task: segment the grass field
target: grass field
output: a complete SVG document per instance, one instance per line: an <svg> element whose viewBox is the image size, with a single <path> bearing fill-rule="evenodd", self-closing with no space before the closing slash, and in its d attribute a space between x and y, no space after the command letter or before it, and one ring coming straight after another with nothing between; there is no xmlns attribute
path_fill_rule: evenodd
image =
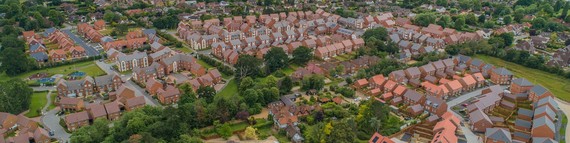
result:
<svg viewBox="0 0 570 143"><path fill-rule="evenodd" d="M494 65L497 67L504 67L511 71L515 74L515 77L520 77L525 78L531 82L535 84L541 85L548 89L557 97L565 101L570 101L570 80L560 76L542 71L535 69L528 68L517 64L505 61L501 59L482 55L478 55L474 58L478 58L486 62Z"/></svg>
<svg viewBox="0 0 570 143"><path fill-rule="evenodd" d="M31 118L40 116L40 113L38 112L37 111L42 109L45 105L47 102L46 96L47 92L34 92L31 99L31 103L29 109L29 110L25 115L26 117L30 117Z"/></svg>
<svg viewBox="0 0 570 143"><path fill-rule="evenodd" d="M217 93L217 96L231 96L235 94L237 94L238 91L237 86L237 81L234 79L233 79L227 83L226 87L221 90L221 91Z"/></svg>
<svg viewBox="0 0 570 143"><path fill-rule="evenodd" d="M214 66L212 66L208 64L202 60L198 59L200 60L197 60L197 63L203 66L204 68L209 69L213 67Z"/></svg>
<svg viewBox="0 0 570 143"><path fill-rule="evenodd" d="M51 96L50 94L50 98L52 102L48 108L48 110L54 109L56 106L56 105L52 103L55 101L55 100L57 96L57 95L56 91L52 91Z"/></svg>
<svg viewBox="0 0 570 143"><path fill-rule="evenodd" d="M25 73L12 77L9 76L4 73L0 74L0 81L6 81L14 77L23 79L28 77L31 75L44 72L48 73L50 75L58 74L62 74L66 75L71 73L75 71L79 71L86 72L86 75L92 76L96 76L103 75L106 73L98 67L93 61L84 61L86 62L74 63L76 64L62 66L54 67L46 69L38 70Z"/></svg>

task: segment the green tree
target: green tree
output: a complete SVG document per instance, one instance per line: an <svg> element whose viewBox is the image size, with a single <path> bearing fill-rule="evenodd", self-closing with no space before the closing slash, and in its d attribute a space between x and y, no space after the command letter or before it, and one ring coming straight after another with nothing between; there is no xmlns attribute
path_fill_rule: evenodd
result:
<svg viewBox="0 0 570 143"><path fill-rule="evenodd" d="M253 79L250 77L247 77L243 78L240 82L239 87L238 85L239 92L242 92L246 90L254 87L255 85Z"/></svg>
<svg viewBox="0 0 570 143"><path fill-rule="evenodd" d="M178 143L203 143L203 142L200 138L196 137L192 137L188 135L184 135L186 134L182 135L178 138L180 139L175 142Z"/></svg>
<svg viewBox="0 0 570 143"><path fill-rule="evenodd" d="M534 29L541 29L545 27L547 22L544 18L540 17L536 17L538 18L533 19L532 23L531 21L532 27Z"/></svg>
<svg viewBox="0 0 570 143"><path fill-rule="evenodd" d="M556 0L555 6L554 7L554 11L558 12L562 9L564 4L562 3L565 1L561 0Z"/></svg>
<svg viewBox="0 0 570 143"><path fill-rule="evenodd" d="M200 87L197 91L198 98L199 97L205 99L206 102L208 103L212 103L213 100L216 93L215 89L209 86L202 86L204 87Z"/></svg>
<svg viewBox="0 0 570 143"><path fill-rule="evenodd" d="M466 24L471 25L477 25L478 20L476 16L472 13L467 15L465 20Z"/></svg>
<svg viewBox="0 0 570 143"><path fill-rule="evenodd" d="M284 67L288 66L288 60L289 60L287 55L283 49L283 48L272 47L264 56L265 63L268 71L268 73L272 73Z"/></svg>
<svg viewBox="0 0 570 143"><path fill-rule="evenodd" d="M50 21L54 23L55 25L53 26L61 26L65 20L65 16L62 12L54 10L50 10L48 13L49 18L47 19Z"/></svg>
<svg viewBox="0 0 570 143"><path fill-rule="evenodd" d="M247 76L256 76L260 74L260 67L262 62L261 60L249 55L243 54L241 55L240 55L236 64L235 63L236 73L236 77L239 79L241 79Z"/></svg>
<svg viewBox="0 0 570 143"><path fill-rule="evenodd" d="M451 17L447 15L444 15L435 23L443 27L450 27L452 22L452 21Z"/></svg>
<svg viewBox="0 0 570 143"><path fill-rule="evenodd" d="M217 134L221 136L225 139L229 138L232 134L232 131L228 123L220 124L219 121L215 121L214 123L215 129Z"/></svg>
<svg viewBox="0 0 570 143"><path fill-rule="evenodd" d="M434 14L426 13L421 13L417 15L413 21L414 24L421 26L426 27L430 24L431 24L435 23L437 18Z"/></svg>
<svg viewBox="0 0 570 143"><path fill-rule="evenodd" d="M194 102L197 98L196 99L196 95L193 90L191 85L187 83L183 83L185 84L181 84L178 88L181 92L180 99L178 102L179 105L183 105L185 104Z"/></svg>
<svg viewBox="0 0 570 143"><path fill-rule="evenodd" d="M478 18L478 22L481 23L485 23L486 18L485 14L481 14Z"/></svg>
<svg viewBox="0 0 570 143"><path fill-rule="evenodd" d="M293 55L291 62L298 65L306 65L306 63L310 61L313 56L312 51L310 48L304 46L300 46L294 50L293 49L292 57Z"/></svg>
<svg viewBox="0 0 570 143"><path fill-rule="evenodd" d="M570 2L566 2L566 4L564 6L563 10L561 14L561 18L566 18L568 13L568 9L570 9Z"/></svg>
<svg viewBox="0 0 570 143"><path fill-rule="evenodd" d="M446 0L437 0L436 3L436 5L441 6L447 7L446 6L448 5L448 1Z"/></svg>
<svg viewBox="0 0 570 143"><path fill-rule="evenodd" d="M305 77L302 82L302 86L301 88L306 91L311 89L320 90L324 87L324 77L320 75L311 75L313 76Z"/></svg>
<svg viewBox="0 0 570 143"><path fill-rule="evenodd" d="M105 139L109 134L109 122L105 119L96 119L92 125L80 128L72 134L71 138L70 138L72 142L95 143L99 143L104 141Z"/></svg>
<svg viewBox="0 0 570 143"><path fill-rule="evenodd" d="M252 140L256 140L258 139L257 132L256 134L257 129L256 129L251 126L246 127L246 130L244 131L245 135L244 135L246 139Z"/></svg>
<svg viewBox="0 0 570 143"><path fill-rule="evenodd" d="M7 75L12 76L27 72L28 71L35 67L34 61L30 59L29 60L21 49L9 48L5 48L0 55L0 63L2 63L0 66L0 71L4 71Z"/></svg>
<svg viewBox="0 0 570 143"><path fill-rule="evenodd" d="M455 20L455 25L454 25L456 29L460 30L463 29L464 25L465 27L465 19L464 17L460 17Z"/></svg>
<svg viewBox="0 0 570 143"><path fill-rule="evenodd" d="M259 92L257 90L253 89L247 89L247 91L246 89L242 95L242 98L243 96L245 102L249 105L253 105L258 102L259 96Z"/></svg>
<svg viewBox="0 0 570 143"><path fill-rule="evenodd" d="M281 94L286 94L290 92L293 86L293 82L291 78L288 76L286 76L286 77L282 79L279 86L279 90Z"/></svg>
<svg viewBox="0 0 570 143"><path fill-rule="evenodd" d="M388 33L385 28L381 27L377 27L379 28L374 28L366 30L363 34L362 37L364 39L375 38L379 40L387 40L388 34ZM435 20L434 21L435 23Z"/></svg>
<svg viewBox="0 0 570 143"><path fill-rule="evenodd" d="M513 19L512 18L510 15L508 15L504 17L503 21L505 25L511 24Z"/></svg>

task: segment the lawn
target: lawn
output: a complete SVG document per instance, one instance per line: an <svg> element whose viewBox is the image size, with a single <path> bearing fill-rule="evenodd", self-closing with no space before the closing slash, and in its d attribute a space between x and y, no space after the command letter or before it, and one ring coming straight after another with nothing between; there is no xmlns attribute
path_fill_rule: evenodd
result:
<svg viewBox="0 0 570 143"><path fill-rule="evenodd" d="M514 73L516 77L522 77L527 79L535 84L541 85L548 89L557 97L565 101L570 101L570 80L560 76L542 71L535 69L528 68L517 64L505 61L501 59L482 55L478 55L474 58L478 58L486 62L494 65L497 67L504 67Z"/></svg>
<svg viewBox="0 0 570 143"><path fill-rule="evenodd" d="M214 66L212 66L208 64L202 60L198 59L197 62L199 64L203 66L204 68L209 69L213 67Z"/></svg>
<svg viewBox="0 0 570 143"><path fill-rule="evenodd" d="M29 72L21 74L12 77L14 77L24 79L30 76L31 75L39 73L46 72L50 75L58 74L62 74L66 75L71 73L75 71L79 71L86 72L87 75L92 76L96 76L103 75L106 73L98 67L93 61L84 61L86 62L82 62L69 65L55 67L39 70ZM0 74L0 81L5 81L9 80L12 76L9 76L4 73Z"/></svg>
<svg viewBox="0 0 570 143"><path fill-rule="evenodd" d="M26 117L30 117L31 118L40 116L40 112L37 111L40 111L44 107L47 102L46 96L47 92L34 92L31 99L31 103L29 109L29 110L25 115Z"/></svg>
<svg viewBox="0 0 570 143"><path fill-rule="evenodd" d="M57 96L57 92L56 94L57 91L53 91L50 96L51 102L52 102L48 108L48 110L54 109L56 106L53 102L54 102Z"/></svg>
<svg viewBox="0 0 570 143"><path fill-rule="evenodd" d="M226 87L221 90L221 91L217 93L217 96L227 96L225 97L231 96L235 94L237 94L238 89L237 88L237 81L234 79L230 80L227 84Z"/></svg>

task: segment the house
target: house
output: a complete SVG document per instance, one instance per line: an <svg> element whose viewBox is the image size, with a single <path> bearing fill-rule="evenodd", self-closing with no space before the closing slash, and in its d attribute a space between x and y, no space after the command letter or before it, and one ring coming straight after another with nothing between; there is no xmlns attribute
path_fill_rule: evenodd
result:
<svg viewBox="0 0 570 143"><path fill-rule="evenodd" d="M390 139L390 138L382 136L382 135L377 132L375 132L372 136L369 141L369 143L396 143Z"/></svg>
<svg viewBox="0 0 570 143"><path fill-rule="evenodd" d="M404 71L407 78L408 79L419 79L421 75L421 73L419 69L420 68L415 67L411 67L409 68L408 68Z"/></svg>
<svg viewBox="0 0 570 143"><path fill-rule="evenodd" d="M422 78L423 77L430 76L434 76L436 71L435 67L430 63L427 64L422 66L419 69L421 73Z"/></svg>
<svg viewBox="0 0 570 143"><path fill-rule="evenodd" d="M142 108L146 103L144 96L137 96L132 98L126 99L126 100L124 104L125 105L125 109L128 111L135 110L135 109Z"/></svg>
<svg viewBox="0 0 570 143"><path fill-rule="evenodd" d="M368 86L372 89L377 88L383 88L386 81L385 77L382 75L376 75L372 77L368 80L370 81L369 83L370 85Z"/></svg>
<svg viewBox="0 0 570 143"><path fill-rule="evenodd" d="M534 111L534 118L537 118L546 117L552 121L554 121L555 120L557 115L556 112L549 107L547 106L543 106L536 108Z"/></svg>
<svg viewBox="0 0 570 143"><path fill-rule="evenodd" d="M425 97L427 98L423 104L424 108L429 112L436 115L440 116L447 112L447 109L448 107L446 102L440 98L433 96L429 96L429 95Z"/></svg>
<svg viewBox="0 0 570 143"><path fill-rule="evenodd" d="M79 111L83 110L84 107L85 109L84 101L81 99L77 98L73 98L62 96L60 96L60 98L59 105L62 110L67 111Z"/></svg>
<svg viewBox="0 0 570 143"><path fill-rule="evenodd" d="M396 70L398 71L394 71L389 74L389 79L394 81L398 83L401 83L406 84L408 81L407 75L406 75L405 71L401 70Z"/></svg>
<svg viewBox="0 0 570 143"><path fill-rule="evenodd" d="M454 81L447 82L445 85L450 92L451 95L455 95L456 96L460 95L460 93L462 93L464 88L463 87L461 83L460 84L459 80L452 80Z"/></svg>
<svg viewBox="0 0 570 143"><path fill-rule="evenodd" d="M486 143L511 143L512 141L511 134L509 130L504 128L487 128L485 132L485 137L484 139Z"/></svg>
<svg viewBox="0 0 570 143"><path fill-rule="evenodd" d="M357 89L361 89L367 87L368 87L369 83L367 79L360 79L358 80L353 83L353 87Z"/></svg>
<svg viewBox="0 0 570 143"><path fill-rule="evenodd" d="M558 105L556 101L555 102L554 97L550 96L546 96L548 97L545 97L541 99L537 102L536 102L531 106L535 108L535 109L540 107L545 106L549 107L552 111L554 111L558 110Z"/></svg>
<svg viewBox="0 0 570 143"><path fill-rule="evenodd" d="M557 133L556 128L554 124L551 120L546 117L540 117L542 118L537 118L533 119L533 123L531 131L531 135L533 138L538 137L551 138L552 140L555 136L555 133Z"/></svg>
<svg viewBox="0 0 570 143"><path fill-rule="evenodd" d="M96 91L100 93L107 92L115 91L123 82L121 78L121 77L114 73L112 73L107 75L96 77L95 76L94 82L95 80Z"/></svg>
<svg viewBox="0 0 570 143"><path fill-rule="evenodd" d="M552 138L537 137L533 137L533 139L532 137L533 143L558 143L557 141Z"/></svg>
<svg viewBox="0 0 570 143"><path fill-rule="evenodd" d="M529 99L535 102L539 101L539 100L548 96L553 96L553 94L547 89L542 86L538 85L536 85L530 90L529 95Z"/></svg>
<svg viewBox="0 0 570 143"><path fill-rule="evenodd" d="M170 85L165 88L167 89L158 89L157 94L158 100L163 104L172 104L177 103L180 97L180 92L177 87L171 86Z"/></svg>
<svg viewBox="0 0 570 143"><path fill-rule="evenodd" d="M461 83L461 84L463 88L463 91L471 91L475 89L477 84L477 82L473 77L472 75L468 75L466 76L465 76L458 81Z"/></svg>
<svg viewBox="0 0 570 143"><path fill-rule="evenodd" d="M531 128L532 123L529 121L521 119L516 119L515 121L514 128L519 130L529 132Z"/></svg>
<svg viewBox="0 0 570 143"><path fill-rule="evenodd" d="M489 128L493 127L493 123L486 113L480 110L476 110L470 113L469 114L469 122L471 125L471 130L475 131L476 132L485 132L487 128Z"/></svg>
<svg viewBox="0 0 570 143"><path fill-rule="evenodd" d="M67 81L63 79L58 82L57 87L58 96L61 97L67 96L68 97L83 97L90 96L94 93L94 89L93 88L95 85L94 80L90 76L86 76L83 80L79 80Z"/></svg>
<svg viewBox="0 0 570 143"><path fill-rule="evenodd" d="M145 88L146 92L147 92L151 95L156 95L156 94L158 90L163 88L164 87L163 83L154 78L150 78L152 79L147 80Z"/></svg>
<svg viewBox="0 0 570 143"><path fill-rule="evenodd" d="M81 111L83 112L79 112L68 114L70 115L65 116L65 123L68 129L68 130L73 131L80 128L81 127L89 125L89 116L87 112L85 111Z"/></svg>
<svg viewBox="0 0 570 143"><path fill-rule="evenodd" d="M497 68L490 73L491 81L496 84L507 85L505 84L510 84L513 77L513 73L508 70L504 68Z"/></svg>
<svg viewBox="0 0 570 143"><path fill-rule="evenodd" d="M510 88L511 93L514 94L525 93L532 89L535 86L531 82L524 78L519 78L512 80L512 82Z"/></svg>
<svg viewBox="0 0 570 143"><path fill-rule="evenodd" d="M426 100L425 97L418 92L414 90L407 90L403 96L402 95L403 101L404 103L408 105L422 104Z"/></svg>
<svg viewBox="0 0 570 143"><path fill-rule="evenodd" d="M105 26L105 21L103 20L99 20L95 22L94 23L94 29L96 30L100 30L104 29L106 25Z"/></svg>
<svg viewBox="0 0 570 143"><path fill-rule="evenodd" d="M119 71L122 72L130 70L137 67L143 68L149 66L150 64L147 53L145 52L140 52L136 51L133 53L125 56L121 56L117 57L116 65L117 65Z"/></svg>
<svg viewBox="0 0 570 143"><path fill-rule="evenodd" d="M104 104L105 109L107 113L107 119L112 121L118 119L120 116L121 115L120 108L118 103L114 101L115 102L111 102Z"/></svg>
<svg viewBox="0 0 570 143"><path fill-rule="evenodd" d="M416 105L409 106L407 110L407 111L410 115L414 117L418 116L423 113L424 109L424 106L423 106L419 104L414 104Z"/></svg>
<svg viewBox="0 0 570 143"><path fill-rule="evenodd" d="M525 109L523 108L519 108L517 112L517 117L515 118L520 119L522 119L527 121L531 121L534 116L534 114L532 110Z"/></svg>
<svg viewBox="0 0 570 143"><path fill-rule="evenodd" d="M90 105L86 107L86 111L88 112L89 118L90 119L94 121L95 120L100 118L105 119L107 119L107 112L104 105L100 104L90 104Z"/></svg>

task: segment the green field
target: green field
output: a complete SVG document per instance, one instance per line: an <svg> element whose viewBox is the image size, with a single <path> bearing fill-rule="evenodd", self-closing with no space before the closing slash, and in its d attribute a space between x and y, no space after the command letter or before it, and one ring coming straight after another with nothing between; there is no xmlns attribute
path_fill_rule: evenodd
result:
<svg viewBox="0 0 570 143"><path fill-rule="evenodd" d="M231 96L235 94L237 94L238 91L237 86L237 81L234 79L231 80L227 83L226 87L221 90L221 91L217 93L217 96L227 96L225 97Z"/></svg>
<svg viewBox="0 0 570 143"><path fill-rule="evenodd" d="M528 68L517 64L505 61L501 59L488 56L480 55L479 55L473 57L478 58L486 62L494 65L497 67L504 67L511 71L515 74L515 77L520 77L525 78L531 82L535 84L541 85L548 89L557 97L565 101L570 101L570 80L560 76L542 71L535 69Z"/></svg>
<svg viewBox="0 0 570 143"><path fill-rule="evenodd" d="M54 102L57 96L57 95L56 91L52 91L51 95L50 96L51 102L52 102L48 108L48 110L54 109L56 106L53 102Z"/></svg>
<svg viewBox="0 0 570 143"><path fill-rule="evenodd" d="M71 73L75 71L81 71L86 73L86 75L93 76L98 76L103 75L106 73L98 67L93 61L84 61L86 62L82 62L69 65L55 67L39 70L29 72L21 74L20 74L14 77L24 79L31 75L44 72L47 72L50 76L56 74L62 74L66 75ZM0 75L0 81L6 81L12 78L4 73L3 73L1 74Z"/></svg>
<svg viewBox="0 0 570 143"><path fill-rule="evenodd" d="M45 105L47 102L46 96L47 92L34 92L31 99L31 103L29 109L29 110L25 115L26 117L30 117L31 118L40 116L40 113L38 112L37 111L42 109Z"/></svg>
<svg viewBox="0 0 570 143"><path fill-rule="evenodd" d="M204 60L198 59L197 62L199 64L205 68L205 69L209 69L213 67L213 66L210 65L203 61Z"/></svg>

